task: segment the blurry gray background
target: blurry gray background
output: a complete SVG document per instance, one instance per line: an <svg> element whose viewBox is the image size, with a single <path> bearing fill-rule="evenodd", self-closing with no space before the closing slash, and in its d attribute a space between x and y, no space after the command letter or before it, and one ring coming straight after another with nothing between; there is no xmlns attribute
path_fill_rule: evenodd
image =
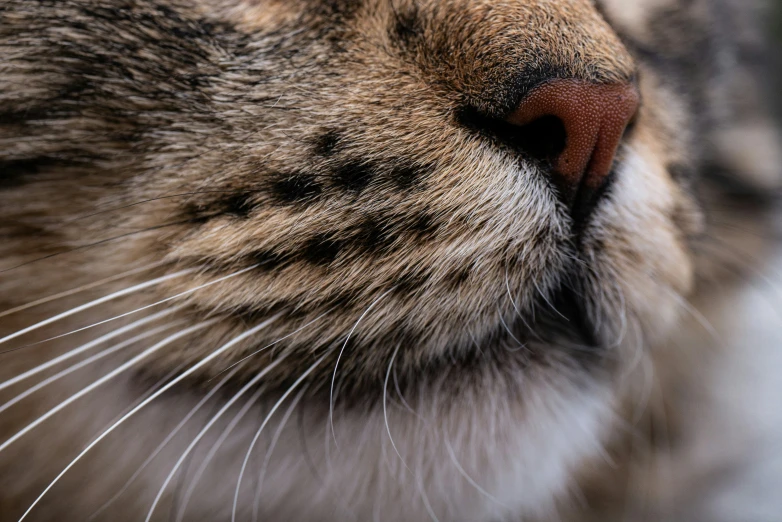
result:
<svg viewBox="0 0 782 522"><path fill-rule="evenodd" d="M778 115L782 116L782 98L779 94L782 90L782 0L770 0L772 3L773 15L770 21L770 27L772 38L770 49L770 56L773 66L773 86L772 99L775 101Z"/></svg>

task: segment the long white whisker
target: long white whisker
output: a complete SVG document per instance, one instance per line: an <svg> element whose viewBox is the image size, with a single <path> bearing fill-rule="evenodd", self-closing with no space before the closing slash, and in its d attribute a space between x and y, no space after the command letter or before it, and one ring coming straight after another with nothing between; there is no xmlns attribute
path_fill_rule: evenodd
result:
<svg viewBox="0 0 782 522"><path fill-rule="evenodd" d="M385 378L383 390L383 412L385 425L389 439L395 452L406 469L412 474L413 473L402 456L397 447L392 436L388 419L387 408L387 393L389 377L390 377L394 362L400 348L401 344L398 344L393 353L388 366Z"/></svg>
<svg viewBox="0 0 782 522"><path fill-rule="evenodd" d="M166 338L140 354L134 357L116 369L100 378L51 409L11 437L4 442L0 447L1 452L39 425L72 403L124 372L128 370L165 346L187 335L214 323L216 321L213 320L184 329Z"/></svg>
<svg viewBox="0 0 782 522"><path fill-rule="evenodd" d="M533 284L535 287L538 293L542 298L547 305L558 315L567 322L571 321L557 309L549 299L545 293L541 290L536 281L532 279Z"/></svg>
<svg viewBox="0 0 782 522"><path fill-rule="evenodd" d="M191 452L206 433L229 408L264 377L285 359L287 354L272 363L259 373L242 388L227 402L223 405L220 409L200 431L187 447L175 464L159 489L157 494L145 518L145 522L149 522L165 490L170 483L176 473Z"/></svg>
<svg viewBox="0 0 782 522"><path fill-rule="evenodd" d="M186 363L183 363L171 370L154 385L143 393L111 420L106 426L112 425L113 423L157 391L186 366Z"/></svg>
<svg viewBox="0 0 782 522"><path fill-rule="evenodd" d="M155 449L150 455L124 484L117 493L90 516L88 522L94 519L120 497L142 473L146 468L201 408L238 372L239 368L236 368L230 372L199 401Z"/></svg>
<svg viewBox="0 0 782 522"><path fill-rule="evenodd" d="M169 323L138 335L111 347L96 354L53 375L21 393L15 397L0 406L0 413L1 413L41 389L74 372L114 353L143 339L156 335L161 332L169 329L182 323Z"/></svg>
<svg viewBox="0 0 782 522"><path fill-rule="evenodd" d="M499 505L507 508L507 506L485 490L473 479L467 473L463 468L456 457L455 453L449 441L446 436L444 441L450 457L453 463L459 472L465 479L472 486L481 494Z"/></svg>
<svg viewBox="0 0 782 522"><path fill-rule="evenodd" d="M151 304L143 306L139 308L77 329L24 346L24 347L31 346L62 338L67 336L111 322L166 303L183 296L191 294L199 290L213 285L242 274L255 268L260 265L257 264L241 270L179 293Z"/></svg>
<svg viewBox="0 0 782 522"><path fill-rule="evenodd" d="M522 314L511 292L508 275L507 266L505 266L505 277L506 287L509 299L510 300L518 318L521 320L528 332L534 336L539 340L541 339L536 332L525 319L524 314ZM507 328L507 324L505 327ZM498 312L499 314L499 307Z"/></svg>
<svg viewBox="0 0 782 522"><path fill-rule="evenodd" d="M251 442L242 465L237 482L233 503L231 521L236 522L236 515L241 484L249 460L253 449L263 430L271 417L289 395L323 362L330 352L326 352L311 365L288 389L280 398L271 409L262 423Z"/></svg>
<svg viewBox="0 0 782 522"><path fill-rule="evenodd" d="M332 436L336 446L339 450L337 443L333 420L334 398L334 390L337 371L340 361L349 340L362 320L372 309L379 302L392 291L395 289L391 288L380 296L374 301L370 305L363 313L348 334L341 348L336 361L332 377L330 388L329 413L329 420Z"/></svg>
<svg viewBox="0 0 782 522"><path fill-rule="evenodd" d="M404 396L401 391L396 370L396 368L393 368L392 371L396 393L402 405L411 413L418 415L412 408L409 404Z"/></svg>
<svg viewBox="0 0 782 522"><path fill-rule="evenodd" d="M433 509L424 488L423 479L417 473L416 480L419 493L420 494L425 508L429 516L433 522L440 522Z"/></svg>
<svg viewBox="0 0 782 522"><path fill-rule="evenodd" d="M22 311L50 302L101 286L127 277L159 267L168 263L167 261L161 261L112 276L75 288L42 298L32 302L1 312L0 313L0 318Z"/></svg>
<svg viewBox="0 0 782 522"><path fill-rule="evenodd" d="M519 347L508 351L518 351L522 349L526 348L526 345L519 340L512 332L506 323L503 317L502 318L502 313L498 307L497 311L499 320L507 332L513 340L517 343Z"/></svg>
<svg viewBox="0 0 782 522"><path fill-rule="evenodd" d="M171 314L180 309L180 307L168 309L153 315L149 316L111 332L44 363L17 376L0 383L0 390L10 387L43 371L80 354L113 338L151 322Z"/></svg>
<svg viewBox="0 0 782 522"><path fill-rule="evenodd" d="M307 385L295 397L286 411L278 427L273 436L264 458L258 480L258 484L253 503L253 516L252 521L257 522L260 505L260 501L265 475L271 459L272 454L281 435L283 430L296 407L307 390Z"/></svg>
<svg viewBox="0 0 782 522"><path fill-rule="evenodd" d="M229 423L212 446L196 471L183 497L182 503L179 507L176 522L181 522L184 517L189 500L194 492L197 485L209 464L216 454L219 449L250 408L255 404L262 394L264 390L261 386L247 401Z"/></svg>
<svg viewBox="0 0 782 522"><path fill-rule="evenodd" d="M4 343L15 338L65 318L107 302L142 290L158 284L193 272L195 269L186 269L139 284L119 291L76 307L11 334L0 339L0 344Z"/></svg>
<svg viewBox="0 0 782 522"><path fill-rule="evenodd" d="M248 359L296 334L317 321L326 315L331 311L329 310L294 331L255 351L246 356L235 363L232 364L220 372L221 373L225 372L242 363Z"/></svg>
<svg viewBox="0 0 782 522"><path fill-rule="evenodd" d="M277 319L280 315L278 314L260 325L226 343L166 385L125 415L93 441L58 474L35 500L18 521L21 522L32 510L52 487L85 455L97 444L136 413L171 388L216 358L239 342ZM214 324L217 319L201 323L188 330L200 329Z"/></svg>
<svg viewBox="0 0 782 522"><path fill-rule="evenodd" d="M679 303L701 326L706 332L710 334L713 338L719 342L723 342L717 330L711 322L691 303L682 295L670 288L666 287L664 289L668 291Z"/></svg>

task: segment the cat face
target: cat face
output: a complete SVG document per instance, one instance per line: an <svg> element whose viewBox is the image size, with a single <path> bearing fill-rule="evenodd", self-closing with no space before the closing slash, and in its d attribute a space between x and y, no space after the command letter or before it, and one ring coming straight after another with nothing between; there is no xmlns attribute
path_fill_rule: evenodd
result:
<svg viewBox="0 0 782 522"><path fill-rule="evenodd" d="M182 298L195 314L220 314L226 323L250 324L276 318L253 342L260 347L286 336L277 346L295 354L280 370L280 378L295 376L316 355L326 353L333 364L342 351L345 384L375 381L398 346L397 364L410 379L458 359L469 360L482 351L520 349L519 363L572 343L579 357L600 359L602 348L619 343L624 328L643 327L657 333L675 316L676 296L687 291L693 278L686 237L698 231L690 196L671 178L670 169L684 153L678 136L690 133L682 102L654 88L655 78L638 76L638 66L612 29L589 2L419 3L408 5L383 2L337 4L333 6L278 5L271 19L265 5L243 9L237 25L204 29L206 42L179 59L196 69L217 68L199 75L187 70L173 75L184 104L147 94L145 98L168 106L138 111L145 129L160 138L133 183L134 198L152 199L162 194L189 193L152 204L131 220L139 229L157 226L163 220L183 222L165 231L165 246L136 243L135 254L153 253L195 273L164 285L162 297L209 285ZM586 85L633 85L644 101L631 129L618 144L618 158L590 202L589 213L579 215L556 182L556 168L546 155L529 151L528 126L507 123L513 113L536 88L551 81L582 82ZM577 139L556 124L531 130L545 143ZM180 356L195 361L211 349L212 338L203 347L191 346ZM173 131L155 131L173 111L179 119ZM331 373L332 364L323 364L324 381ZM267 357L253 358L263 367ZM236 349L236 361L247 353Z"/></svg>
<svg viewBox="0 0 782 522"><path fill-rule="evenodd" d="M700 232L697 204L671 173L695 162L686 139L694 132L686 102L662 86L654 72L645 72L591 2L474 2L303 4L279 5L271 16L265 4L241 10L239 25L212 35L225 58L224 72L204 81L210 107L186 125L199 141L175 152L185 163L170 177L171 155L142 175L140 199L181 191L194 194L166 201L166 213L187 222L169 235L163 256L178 266L197 269L197 275L167 284L166 293L184 292L194 284L211 286L185 299L200 314L220 313L229 322L241 316L245 324L276 318L256 341L262 346L289 335L280 345L297 353L296 366L280 368L285 377L304 369L314 354L328 353L333 364L341 351L345 385L377 381L398 346L397 365L409 380L484 352L519 350L519 365L561 351L599 364L630 328L663 333L677 314L679 296L690 289L693 277L688 238ZM542 117L523 125L508 122L537 90L554 82L635 89L643 102L626 112L604 176L593 191L574 202L558 179L557 155L534 150L536 140L556 149L580 138L558 118L548 127ZM577 94L576 112L592 109L584 94ZM185 358L201 357L205 352L191 347ZM323 365L324 382L329 380L334 364ZM158 214L138 227L155 226ZM564 98L574 86L553 97Z"/></svg>
<svg viewBox="0 0 782 522"><path fill-rule="evenodd" d="M0 196L10 232L4 255L18 276L7 283L4 298L25 303L56 288L64 272L85 282L149 264L158 284L146 286L138 307L164 301L185 326L205 324L198 334L175 341L143 362L149 373L194 367L193 376L210 379L234 368L233 379L242 384L263 373L265 385L281 392L305 382L313 408L341 412L356 427L374 423L392 374L397 390L431 406L445 423L475 422L477 405L507 401L504 428L512 439L542 424L554 431L576 419L596 440L599 422L615 402L614 377L635 362L638 350L662 341L676 324L699 277L697 240L711 232L704 219L710 200L703 195L717 131L736 124L738 113L718 114L706 98L718 80L717 48L707 42L712 20L697 7L671 1L461 0L258 0L191 3L148 1L119 6L96 0L65 1L53 8L28 0L11 3L0 38L5 57L0 85L0 133L6 186ZM563 442L530 444L522 453L545 447L552 471L540 498L561 487L565 470L589 451ZM529 402L557 402L570 414L552 419ZM532 460L521 459L508 476L524 476ZM455 453L465 452L479 440L468 437ZM737 178L756 192L758 179ZM408 444L427 438L411 429ZM520 503L537 504L535 494Z"/></svg>

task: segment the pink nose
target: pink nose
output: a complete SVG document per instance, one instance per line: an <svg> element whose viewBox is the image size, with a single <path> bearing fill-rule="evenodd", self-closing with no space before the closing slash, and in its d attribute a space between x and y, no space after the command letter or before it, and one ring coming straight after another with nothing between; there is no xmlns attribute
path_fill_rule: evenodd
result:
<svg viewBox="0 0 782 522"><path fill-rule="evenodd" d="M555 117L561 121L565 132L565 146L553 160L553 171L554 179L565 201L571 205L581 190L591 194L600 188L611 171L616 153L626 128L638 109L639 95L636 87L633 83L598 84L572 79L561 79L548 82L532 90L508 119L509 123L523 127L545 117Z"/></svg>

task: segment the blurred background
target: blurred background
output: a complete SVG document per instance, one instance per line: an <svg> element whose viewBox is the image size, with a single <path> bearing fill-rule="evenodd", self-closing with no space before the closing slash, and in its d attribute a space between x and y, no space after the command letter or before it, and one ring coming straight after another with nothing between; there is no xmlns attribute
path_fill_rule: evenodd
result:
<svg viewBox="0 0 782 522"><path fill-rule="evenodd" d="M782 119L782 96L778 95L782 92L782 0L770 0L772 4L773 15L770 21L770 29L772 41L771 51L771 58L773 65L773 89L772 98L776 104L777 115Z"/></svg>

